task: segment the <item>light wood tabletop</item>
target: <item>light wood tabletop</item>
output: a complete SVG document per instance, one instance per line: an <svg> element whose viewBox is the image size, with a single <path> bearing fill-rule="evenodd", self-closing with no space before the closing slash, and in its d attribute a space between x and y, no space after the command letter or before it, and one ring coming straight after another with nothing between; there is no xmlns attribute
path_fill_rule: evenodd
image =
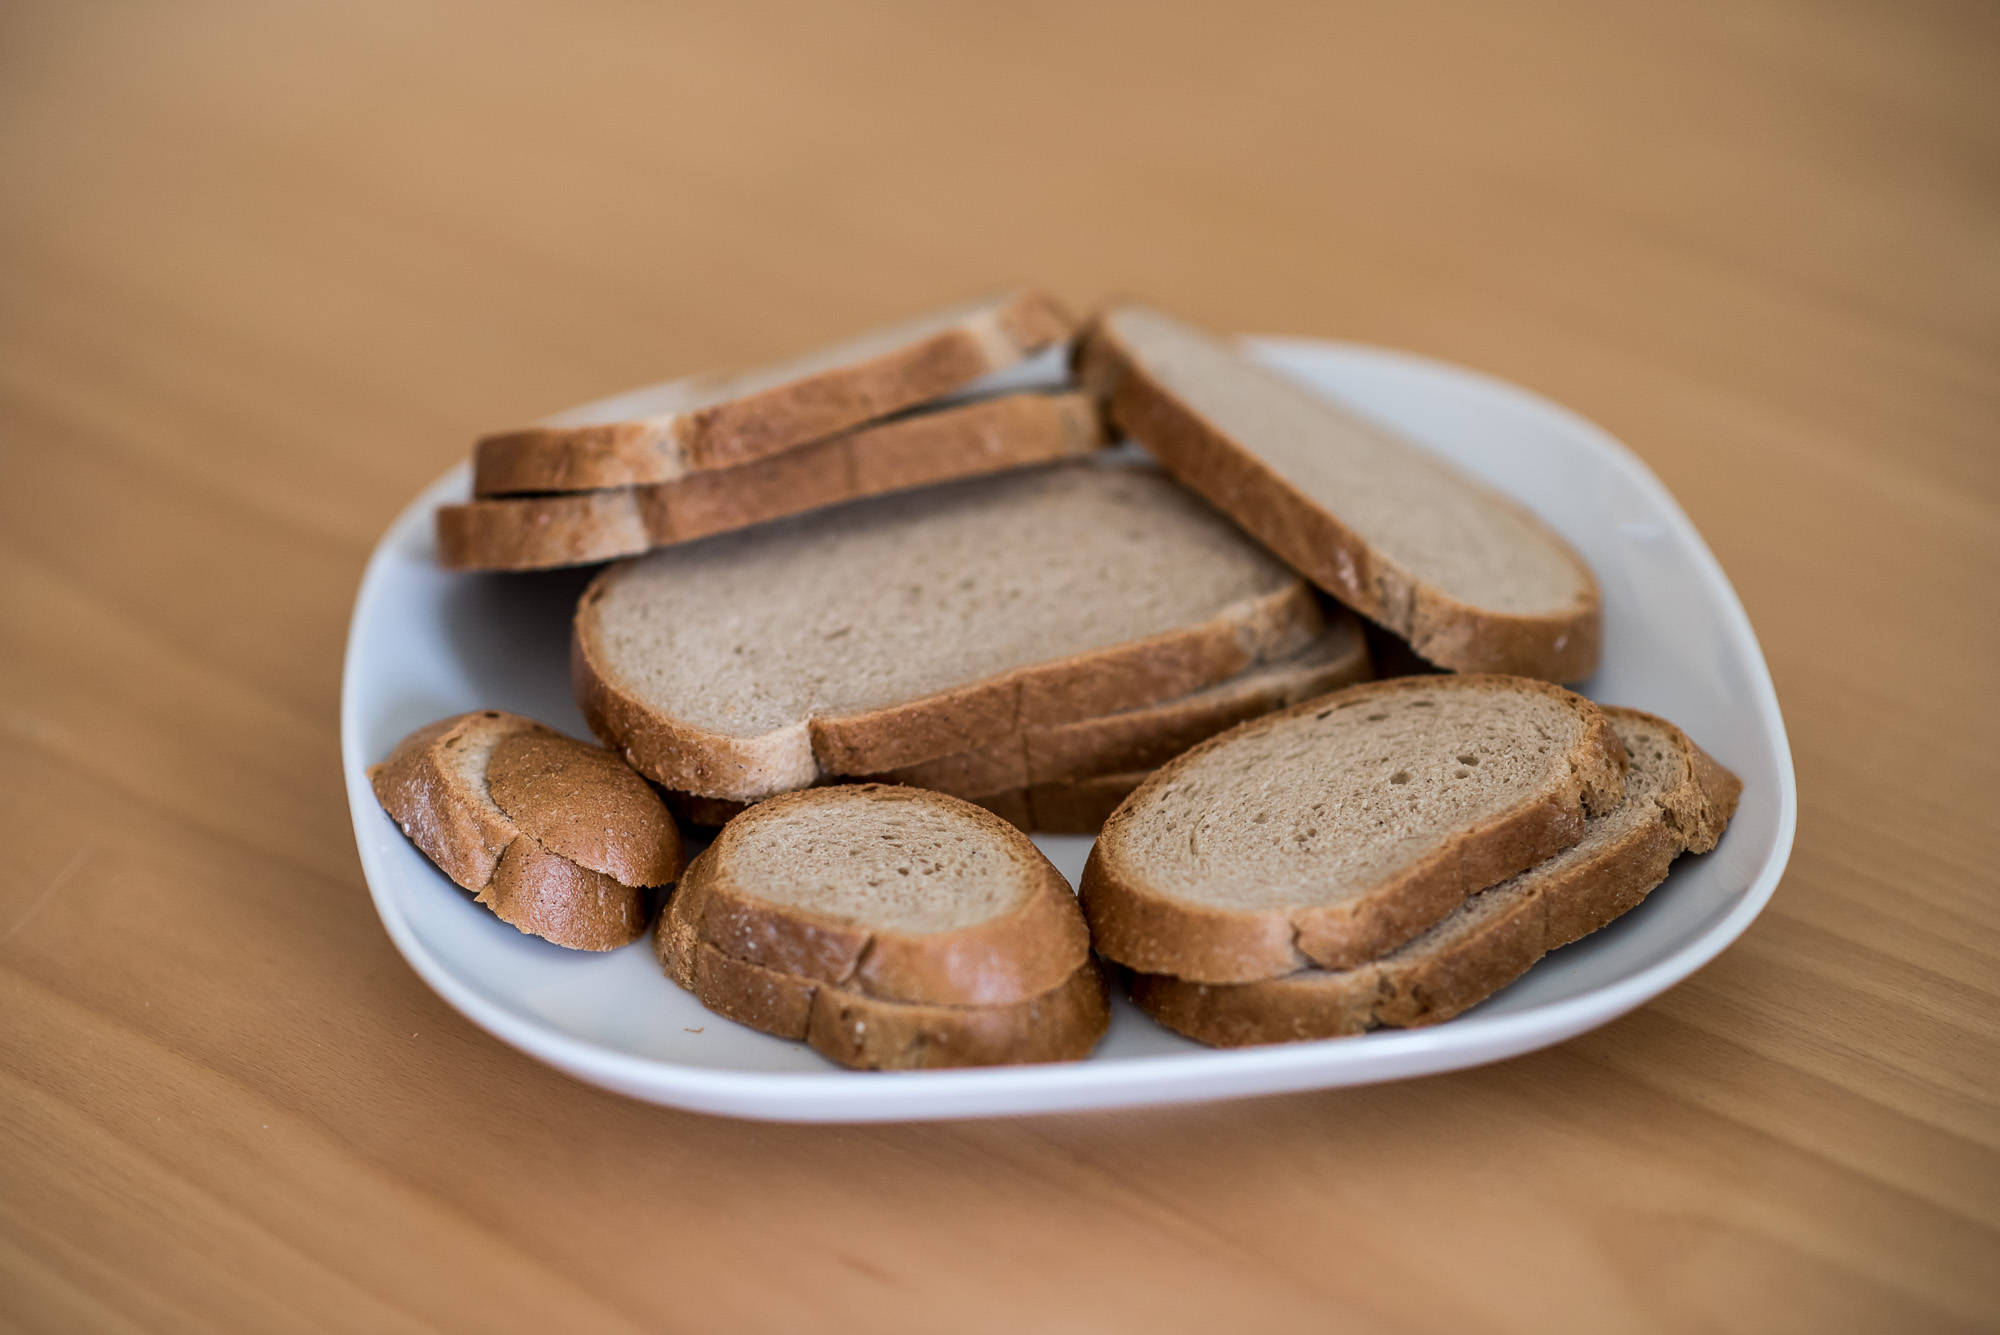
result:
<svg viewBox="0 0 2000 1335"><path fill-rule="evenodd" d="M2000 330L2000 15L1976 3L1065 6L8 4L0 29L0 1328L30 1330L1971 1330L2000 1324ZM342 789L336 719L343 636L367 551L397 510L484 431L679 372L767 359L1010 281L1040 282L1077 306L1135 293L1219 329L1335 337L1410 349L1494 372L1571 406L1631 445L1677 495L1735 583L1771 661L1802 793L1796 852L1769 911L1714 964L1628 1017L1551 1050L1447 1077L1254 1101L956 1124L823 1127L754 1124L657 1109L582 1085L516 1053L461 1019L402 963L369 905Z"/></svg>

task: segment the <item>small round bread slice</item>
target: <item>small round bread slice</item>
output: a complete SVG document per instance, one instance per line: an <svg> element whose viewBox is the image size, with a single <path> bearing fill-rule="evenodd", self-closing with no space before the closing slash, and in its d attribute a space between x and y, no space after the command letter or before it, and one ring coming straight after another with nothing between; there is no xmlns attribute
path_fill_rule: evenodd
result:
<svg viewBox="0 0 2000 1335"><path fill-rule="evenodd" d="M869 784L824 787L770 799L732 820L688 869L676 898L678 918L696 938L751 964L886 1000L955 1005L987 1005L1020 1001L1062 984L1089 956L1089 934L1068 884L1031 841L1007 822L963 800L921 789Z"/></svg>
<svg viewBox="0 0 2000 1335"><path fill-rule="evenodd" d="M1589 820L1580 843L1523 873L1476 895L1442 921L1382 959L1344 970L1307 969L1275 980L1227 985L1196 984L1163 975L1135 974L1130 985L1134 1002L1166 1027L1212 1046L1236 1046L1348 1036L1379 1027L1413 1027L1447 1021L1514 981L1545 954L1600 928L1635 906L1663 879L1680 852L1705 852L1716 844L1734 811L1742 783L1669 722L1639 711L1606 706L1605 713L1630 754L1626 801L1615 810Z"/></svg>
<svg viewBox="0 0 2000 1335"><path fill-rule="evenodd" d="M806 1040L833 1059L860 1066L927 1066L1066 1059L1086 1055L1108 1025L1101 973L1091 955L1083 917L1060 874L1021 832L977 806L942 794L887 785L843 785L775 797L734 819L688 869L655 935L656 950L667 973L718 1013L770 1032Z"/></svg>
<svg viewBox="0 0 2000 1335"><path fill-rule="evenodd" d="M1520 677L1439 675L1359 685L1240 726L1191 750L1155 773L1107 821L1084 871L1081 900L1099 953L1137 970L1212 984L1281 977L1308 965L1347 968L1399 946L1480 891L1579 842L1586 814L1607 812L1623 799L1624 748L1596 705L1559 687Z"/></svg>
<svg viewBox="0 0 2000 1335"><path fill-rule="evenodd" d="M501 711L481 711L443 719L411 734L368 773L378 799L408 837L450 877L517 929L574 949L607 950L629 943L644 933L647 888L672 883L684 863L679 831L656 793L614 755L556 732L528 718Z"/></svg>

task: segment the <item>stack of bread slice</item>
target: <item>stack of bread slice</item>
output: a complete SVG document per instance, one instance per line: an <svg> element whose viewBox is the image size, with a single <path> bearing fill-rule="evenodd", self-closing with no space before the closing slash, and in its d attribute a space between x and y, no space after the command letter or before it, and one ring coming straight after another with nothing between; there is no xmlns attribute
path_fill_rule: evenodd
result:
<svg viewBox="0 0 2000 1335"><path fill-rule="evenodd" d="M901 1069L1064 1060L1086 1056L1108 1027L1107 987L1067 881L1023 834L978 807L941 794L891 785L842 785L788 795L759 805L732 822L689 867L655 933L655 948L667 974L717 1013L764 1031L807 1043L827 1057L854 1068Z"/></svg>
<svg viewBox="0 0 2000 1335"><path fill-rule="evenodd" d="M571 662L578 700L593 731L649 778L680 795L743 804L845 777L888 776L995 802L1027 790L1147 769L1200 735L1367 672L1365 645L1345 616L1331 626L1310 587L1206 504L1150 467L1108 457L1015 472L854 503L666 549L606 569L579 600Z"/></svg>
<svg viewBox="0 0 2000 1335"><path fill-rule="evenodd" d="M1425 676L1361 685L1244 725L1197 747L1158 771L1108 821L1086 868L1080 893L1098 951L1133 970L1133 998L1161 1023L1208 1044L1231 1045L1326 1037L1446 1020L1507 984L1548 951L1596 929L1642 900L1680 852L1711 848L1733 811L1740 784L1668 722L1635 711L1602 708L1550 684L1503 676Z"/></svg>
<svg viewBox="0 0 2000 1335"><path fill-rule="evenodd" d="M440 507L436 519L439 563L454 569L522 570L603 561L865 496L1084 454L1105 444L1099 416L1087 395L1048 387L980 395L966 390L1071 337L1075 324L1053 299L1023 291L940 312L752 372L684 378L476 443L472 500Z"/></svg>

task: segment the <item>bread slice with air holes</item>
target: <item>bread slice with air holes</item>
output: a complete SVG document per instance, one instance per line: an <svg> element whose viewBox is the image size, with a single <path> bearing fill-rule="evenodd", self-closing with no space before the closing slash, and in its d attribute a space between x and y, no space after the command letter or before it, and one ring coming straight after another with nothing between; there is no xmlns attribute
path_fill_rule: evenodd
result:
<svg viewBox="0 0 2000 1335"><path fill-rule="evenodd" d="M1547 953L1595 931L1637 905L1662 881L1678 854L1707 852L1719 840L1734 810L1743 785L1671 723L1636 710L1605 706L1603 710L1631 757L1623 804L1589 820L1578 844L1471 899L1430 929L1382 958L1344 970L1306 969L1274 980L1226 985L1192 983L1161 975L1134 975L1130 989L1136 1004L1167 1027L1211 1046L1234 1046L1345 1036L1384 1026L1410 1027L1447 1021L1514 981Z"/></svg>
<svg viewBox="0 0 2000 1335"><path fill-rule="evenodd" d="M687 474L674 480L601 490L481 499L441 506L436 515L438 561L448 569L527 570L611 560L858 498L1088 454L1106 443L1101 419L1089 397L1078 393L1013 393L890 419L737 466Z"/></svg>
<svg viewBox="0 0 2000 1335"><path fill-rule="evenodd" d="M1071 336L1075 321L1053 298L1022 290L933 313L752 371L692 376L554 417L539 426L484 437L474 450L474 496L589 490L669 481L695 471L731 467L820 439L937 398Z"/></svg>
<svg viewBox="0 0 2000 1335"><path fill-rule="evenodd" d="M1435 675L1359 685L1246 724L1204 743L1159 770L1107 820L1082 876L1081 897L1099 953L1136 970L1209 983L1246 982L1283 976L1306 966L1349 968L1402 944L1478 892L1579 842L1586 815L1606 812L1623 800L1624 748L1597 706L1557 686L1515 677Z"/></svg>
<svg viewBox="0 0 2000 1335"><path fill-rule="evenodd" d="M606 569L583 594L575 619L571 675L581 709L596 735L657 783L693 795L747 801L810 786L828 775L871 774L1016 737L1026 728L1084 719L1186 694L1309 644L1325 624L1311 589L1202 501L1147 466L1084 460L867 500L666 549Z"/></svg>
<svg viewBox="0 0 2000 1335"><path fill-rule="evenodd" d="M1601 636L1600 593L1591 569L1561 537L1526 509L1408 440L1325 401L1207 334L1145 307L1124 304L1100 314L1081 339L1077 356L1081 376L1104 400L1115 424L1321 588L1397 634L1431 663L1457 671L1518 674L1554 681L1576 681L1596 670Z"/></svg>
<svg viewBox="0 0 2000 1335"><path fill-rule="evenodd" d="M408 837L453 880L517 929L574 949L607 951L643 935L647 915L646 888L672 883L684 863L679 831L655 792L615 756L518 715L496 710L448 717L410 734L368 774L378 799Z"/></svg>
<svg viewBox="0 0 2000 1335"><path fill-rule="evenodd" d="M689 867L655 933L655 948L667 973L711 1009L741 1023L806 1043L845 1066L897 1069L1078 1059L1088 1054L1108 1026L1107 992L1080 913L1064 879L1023 834L987 812L949 796L888 785L842 785L775 797L732 821Z"/></svg>

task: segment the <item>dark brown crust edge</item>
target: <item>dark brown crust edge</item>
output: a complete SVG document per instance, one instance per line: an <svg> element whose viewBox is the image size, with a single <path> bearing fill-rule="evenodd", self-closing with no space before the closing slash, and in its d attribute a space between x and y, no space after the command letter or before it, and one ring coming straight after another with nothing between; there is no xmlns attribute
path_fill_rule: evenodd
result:
<svg viewBox="0 0 2000 1335"><path fill-rule="evenodd" d="M484 499L440 506L435 516L437 561L443 568L466 570L530 570L610 560L846 501L1087 454L1106 443L1101 421L1084 394L1023 392L874 424L734 467L690 474L673 480L612 489Z"/></svg>
<svg viewBox="0 0 2000 1335"><path fill-rule="evenodd" d="M971 803L925 790L873 784L818 788L769 799L730 822L686 871L676 898L679 919L697 940L746 963L878 1000L956 1006L1008 1005L1047 992L1073 973L1089 955L1089 934L1069 885L1046 858L1014 825ZM867 927L820 913L771 903L732 876L730 855L766 821L802 809L863 799L927 806L967 825L969 834L999 843L1032 881L1030 893L1014 911L956 931L916 934Z"/></svg>
<svg viewBox="0 0 2000 1335"><path fill-rule="evenodd" d="M1097 316L1080 337L1075 358L1080 380L1098 395L1115 427L1140 442L1185 484L1211 501L1322 589L1402 637L1426 660L1456 671L1517 675L1562 683L1590 676L1599 663L1602 629L1600 591L1589 566L1564 544L1590 590L1586 605L1571 615L1536 617L1494 612L1469 605L1410 575L1275 472L1251 450L1216 429L1147 372L1142 363ZM1513 504L1495 494L1496 504Z"/></svg>
<svg viewBox="0 0 2000 1335"><path fill-rule="evenodd" d="M670 790L746 802L806 786L822 775L876 773L1001 741L1029 727L1071 722L1193 693L1273 655L1293 651L1317 632L1323 620L1309 588L1300 582L1196 626L1025 667L880 710L808 721L814 772L773 774L769 737L737 738L707 731L652 710L601 672L592 652L595 604L611 567L580 598L572 634L571 679L578 705L593 734L640 772Z"/></svg>
<svg viewBox="0 0 2000 1335"><path fill-rule="evenodd" d="M1657 818L1635 828L1600 856L1573 866L1477 933L1433 954L1294 979L1211 986L1159 975L1133 974L1129 989L1136 1005L1168 1028L1211 1046L1237 1046L1350 1036L1378 1027L1416 1027L1449 1020L1511 983L1549 952L1599 929L1639 904L1665 877L1680 852L1712 849L1733 814L1742 786L1740 780L1709 757L1673 724L1639 711L1606 706L1605 713L1635 718L1663 731L1681 753L1687 776L1681 784L1657 796Z"/></svg>
<svg viewBox="0 0 2000 1335"><path fill-rule="evenodd" d="M1079 893L1095 946L1102 955L1141 972L1165 974L1204 983L1239 983L1279 977L1312 964L1334 970L1383 955L1439 920L1471 895L1546 859L1581 839L1585 813L1607 811L1623 798L1624 749L1601 712L1589 701L1552 684L1519 677L1432 676L1394 679L1351 687L1233 728L1162 767L1107 820L1084 871ZM1547 694L1560 699L1579 716L1579 736L1553 789L1457 836L1358 899L1336 906L1244 912L1187 903L1155 892L1120 856L1120 831L1142 806L1146 793L1238 736L1346 702L1417 690L1487 690L1498 686Z"/></svg>
<svg viewBox="0 0 2000 1335"><path fill-rule="evenodd" d="M962 325L938 331L876 358L833 369L658 422L617 422L578 427L534 427L484 436L474 446L474 495L481 498L516 493L577 491L668 481L679 471L668 462L678 455L689 472L731 467L805 444L933 399L1073 335L1077 322L1053 297L1026 290L1001 299L990 317L1010 347L1004 356Z"/></svg>

